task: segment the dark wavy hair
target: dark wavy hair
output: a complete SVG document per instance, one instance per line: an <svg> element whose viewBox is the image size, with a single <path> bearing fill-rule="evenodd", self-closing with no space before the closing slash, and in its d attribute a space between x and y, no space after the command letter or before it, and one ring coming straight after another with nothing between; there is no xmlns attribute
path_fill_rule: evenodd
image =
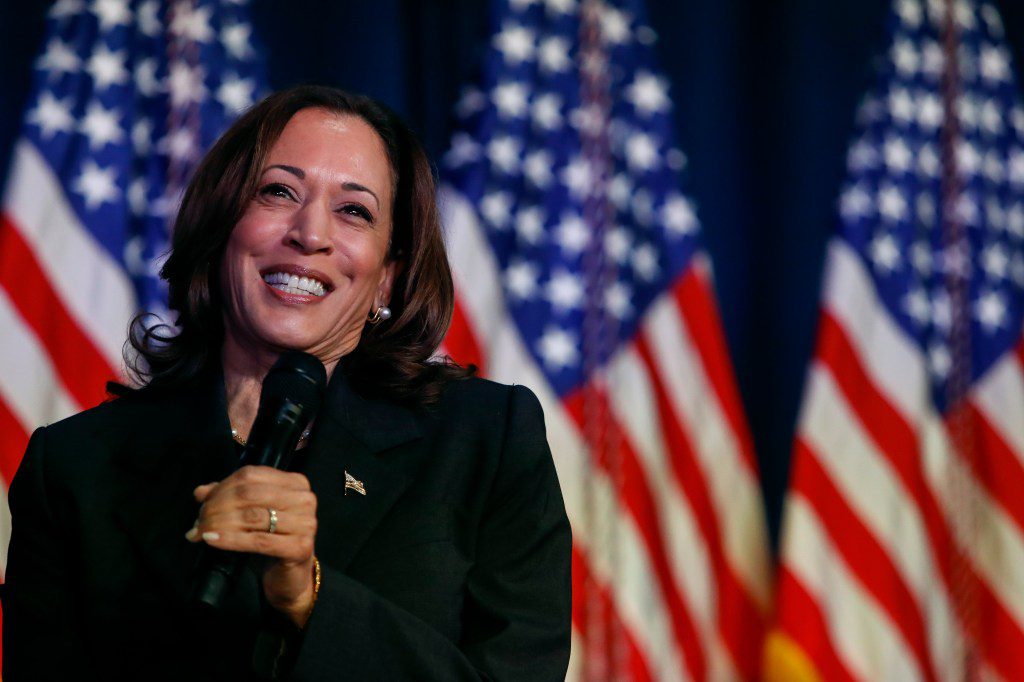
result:
<svg viewBox="0 0 1024 682"><path fill-rule="evenodd" d="M291 118L300 110L314 108L363 119L376 130L386 149L394 181L393 222L389 258L399 262L399 272L392 288L391 319L376 325L366 324L356 349L340 365L357 391L402 402L429 403L436 399L446 381L467 376L473 372L446 360L431 360L450 324L454 303L453 282L443 242L432 168L417 138L394 112L371 98L325 86L297 86L269 96L238 119L201 161L186 191L174 226L170 254L160 273L169 284L169 306L178 313L177 329L164 325L148 325L145 313L132 319L125 358L138 383L156 388L188 385L218 365L224 336L219 270L229 236L253 196L268 153Z"/></svg>

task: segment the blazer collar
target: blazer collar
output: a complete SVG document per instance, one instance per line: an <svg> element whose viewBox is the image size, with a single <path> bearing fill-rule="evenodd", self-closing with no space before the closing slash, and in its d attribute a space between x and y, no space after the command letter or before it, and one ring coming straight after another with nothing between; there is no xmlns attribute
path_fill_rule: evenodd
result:
<svg viewBox="0 0 1024 682"><path fill-rule="evenodd" d="M308 452L298 458L295 468L307 475L318 498L318 527L316 551L321 562L343 572L385 515L408 488L425 462L424 414L384 400L364 397L354 390L340 366L328 386L328 395L312 434ZM346 486L346 474L362 484L365 495Z"/></svg>

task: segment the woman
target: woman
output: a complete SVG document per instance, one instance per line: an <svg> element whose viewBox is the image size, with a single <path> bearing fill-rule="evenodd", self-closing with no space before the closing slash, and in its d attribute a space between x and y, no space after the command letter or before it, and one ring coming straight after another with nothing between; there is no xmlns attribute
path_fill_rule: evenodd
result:
<svg viewBox="0 0 1024 682"><path fill-rule="evenodd" d="M570 609L570 535L537 400L528 390L470 378L460 367L430 361L449 322L454 299L434 199L432 172L418 143L396 117L371 100L322 87L301 87L273 95L242 117L215 145L200 166L184 198L164 271L179 329L149 331L136 319L129 338L145 363L145 387L35 433L9 494L14 526L4 598L4 680L132 677L136 679L554 679L564 677L568 656ZM323 361L330 377L326 400L288 473L258 466L232 471L256 413L262 378L285 349L305 350ZM191 607L189 594L203 546L251 554L252 559L220 612L205 615Z"/></svg>

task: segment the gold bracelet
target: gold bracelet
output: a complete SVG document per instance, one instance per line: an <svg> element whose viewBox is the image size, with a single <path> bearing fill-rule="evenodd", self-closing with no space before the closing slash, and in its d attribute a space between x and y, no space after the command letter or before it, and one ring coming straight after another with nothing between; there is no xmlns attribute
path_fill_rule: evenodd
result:
<svg viewBox="0 0 1024 682"><path fill-rule="evenodd" d="M321 584L321 567L318 558L314 557L313 577L314 579L312 602L306 615L306 625L310 617L315 606Z"/></svg>

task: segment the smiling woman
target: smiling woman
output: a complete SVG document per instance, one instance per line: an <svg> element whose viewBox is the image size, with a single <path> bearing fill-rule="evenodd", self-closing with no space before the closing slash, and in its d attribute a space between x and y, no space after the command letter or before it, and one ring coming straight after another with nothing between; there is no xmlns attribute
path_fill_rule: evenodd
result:
<svg viewBox="0 0 1024 682"><path fill-rule="evenodd" d="M140 316L128 333L142 389L119 388L117 399L36 432L10 489L13 529L4 599L4 679L333 679L563 679L568 661L570 618L570 534L538 402L530 391L471 378L469 370L432 358L450 321L454 296L437 213L430 165L414 137L394 115L374 101L327 88L302 87L273 95L242 117L212 148L186 191L164 270L178 327L148 327ZM257 411L262 381L282 351L310 352L323 363L330 378L325 403L287 471L249 466L234 470ZM189 599L203 545L249 555L249 569L237 580L218 612L197 612Z"/></svg>

